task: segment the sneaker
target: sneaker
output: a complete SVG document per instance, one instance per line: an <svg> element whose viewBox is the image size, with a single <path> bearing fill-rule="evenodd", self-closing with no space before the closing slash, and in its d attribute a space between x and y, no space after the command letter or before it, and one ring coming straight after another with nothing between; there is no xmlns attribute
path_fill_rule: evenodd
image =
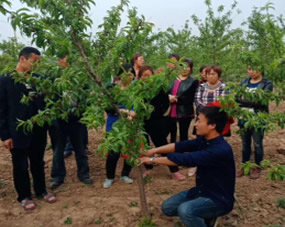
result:
<svg viewBox="0 0 285 227"><path fill-rule="evenodd" d="M127 176L123 176L119 179L122 181L128 184L131 184L135 181L134 180Z"/></svg>
<svg viewBox="0 0 285 227"><path fill-rule="evenodd" d="M238 170L236 174L236 177L240 178L240 177L244 176L244 169L243 168L239 170Z"/></svg>
<svg viewBox="0 0 285 227"><path fill-rule="evenodd" d="M189 168L188 171L188 176L191 177L195 175L197 170L197 168L195 167L193 168Z"/></svg>
<svg viewBox="0 0 285 227"><path fill-rule="evenodd" d="M114 179L105 179L103 186L103 188L110 188L114 182Z"/></svg>
<svg viewBox="0 0 285 227"><path fill-rule="evenodd" d="M175 180L176 180L180 181L185 180L186 177L182 174L180 172L176 172L172 174L172 179Z"/></svg>
<svg viewBox="0 0 285 227"><path fill-rule="evenodd" d="M63 182L59 182L53 181L50 185L50 189L54 190L55 189L59 187L59 186L63 184Z"/></svg>
<svg viewBox="0 0 285 227"><path fill-rule="evenodd" d="M254 168L250 170L250 179L258 179L260 177L261 173L261 168Z"/></svg>
<svg viewBox="0 0 285 227"><path fill-rule="evenodd" d="M80 179L81 182L85 184L89 185L93 184L93 180L90 178L86 178L84 179Z"/></svg>

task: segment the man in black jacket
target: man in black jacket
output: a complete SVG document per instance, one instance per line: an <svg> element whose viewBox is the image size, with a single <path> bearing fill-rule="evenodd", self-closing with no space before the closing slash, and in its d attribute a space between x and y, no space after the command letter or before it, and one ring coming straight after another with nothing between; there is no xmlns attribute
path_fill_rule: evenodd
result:
<svg viewBox="0 0 285 227"><path fill-rule="evenodd" d="M245 163L250 160L251 150L251 137L254 141L255 157L255 163L259 166L263 158L264 154L263 145L264 129L260 128L249 128L244 130L241 136L242 142L242 163ZM253 69L249 65L248 69L248 73L249 77L243 80L240 85L246 87L248 92L255 92L258 88L266 91L273 91L273 86L272 82L263 76L260 70ZM240 104L241 107L246 108L250 112L256 113L259 112L269 112L268 105L264 105L260 103L246 100L246 99L241 98L237 100ZM259 178L261 172L261 168L255 168L250 170L250 178L255 179ZM244 170L242 169L237 173L237 177L240 177L244 175ZM240 128L244 128L244 123L240 118L239 123Z"/></svg>
<svg viewBox="0 0 285 227"><path fill-rule="evenodd" d="M44 154L46 143L46 128L42 127L34 126L32 132L25 132L23 128L17 128L18 120L27 120L37 113L42 106L39 104L43 103L42 97L38 96L34 97L27 105L22 103L21 100L24 95L28 96L30 92L37 92L30 85L16 82L13 78L13 74L20 73L24 75L32 72L33 68L40 59L40 53L37 49L30 47L25 47L20 52L17 66L15 71L9 74L0 76L0 137L3 142L5 148L9 149L12 155L13 175L15 188L18 194L18 200L26 210L31 210L35 208L31 193L31 186L28 169L29 167L28 161L29 159L31 173L33 178L33 184L36 196L41 198L50 203L55 202L56 198L51 194L47 192L45 183L44 162Z"/></svg>

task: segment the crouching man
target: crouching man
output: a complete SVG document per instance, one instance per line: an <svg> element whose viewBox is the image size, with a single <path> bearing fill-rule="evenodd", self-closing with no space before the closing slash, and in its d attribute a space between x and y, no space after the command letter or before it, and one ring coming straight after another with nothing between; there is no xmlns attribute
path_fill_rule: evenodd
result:
<svg viewBox="0 0 285 227"><path fill-rule="evenodd" d="M197 227L207 227L209 220L222 216L228 213L233 209L234 199L235 177L235 166L233 154L231 146L227 143L221 135L226 124L227 120L227 114L218 107L205 107L201 110L195 125L198 137L197 139L174 143L151 149L145 153L145 157L141 158L141 163L152 164L159 164L171 166L176 166L197 167L196 182L196 187L181 192L164 201L162 205L162 212L167 216L179 216L186 226ZM155 154L168 154L168 157L156 157Z"/></svg>

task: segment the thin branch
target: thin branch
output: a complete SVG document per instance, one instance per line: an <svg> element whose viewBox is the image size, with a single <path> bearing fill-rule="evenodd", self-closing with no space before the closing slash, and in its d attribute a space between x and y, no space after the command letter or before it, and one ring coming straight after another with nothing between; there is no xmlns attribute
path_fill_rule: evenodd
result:
<svg viewBox="0 0 285 227"><path fill-rule="evenodd" d="M88 71L92 78L99 87L103 88L105 93L111 102L111 104L114 109L120 118L122 118L123 117L116 104L115 100L114 100L112 95L105 86L100 79L96 74L94 70L90 64L88 60L88 58L80 41L77 39L76 34L73 28L72 29L72 37L80 53L83 58L87 71Z"/></svg>

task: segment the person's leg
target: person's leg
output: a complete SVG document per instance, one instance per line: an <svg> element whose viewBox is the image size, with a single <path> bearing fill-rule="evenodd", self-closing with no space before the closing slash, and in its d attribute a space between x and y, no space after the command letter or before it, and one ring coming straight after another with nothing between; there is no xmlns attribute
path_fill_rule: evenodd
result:
<svg viewBox="0 0 285 227"><path fill-rule="evenodd" d="M20 202L25 199L31 199L31 187L29 175L28 170L28 153L27 149L19 149L15 148L10 151L12 156L13 172L13 179L15 188L17 192L18 196L17 200Z"/></svg>
<svg viewBox="0 0 285 227"><path fill-rule="evenodd" d="M176 142L177 134L177 123L176 118L170 118L169 116L168 121L168 123L170 135L170 141L171 143L175 143Z"/></svg>
<svg viewBox="0 0 285 227"><path fill-rule="evenodd" d="M88 129L84 124L85 129L84 127L84 146L86 151L88 152Z"/></svg>
<svg viewBox="0 0 285 227"><path fill-rule="evenodd" d="M33 179L33 183L34 189L36 196L42 196L42 195L47 193L45 181L45 174L44 167L45 169L44 155L47 139L47 130L44 128L40 128L36 126L34 126L33 136L31 144L30 149L28 152L30 163L30 168Z"/></svg>
<svg viewBox="0 0 285 227"><path fill-rule="evenodd" d="M250 160L251 150L251 142L252 130L248 129L244 129L244 132L243 130L241 134L242 146L242 163L245 163Z"/></svg>
<svg viewBox="0 0 285 227"><path fill-rule="evenodd" d="M180 141L183 141L188 140L188 132L190 125L191 122L193 118L180 118L178 119L179 127L180 137Z"/></svg>
<svg viewBox="0 0 285 227"><path fill-rule="evenodd" d="M163 202L161 207L162 211L165 215L170 217L177 216L178 216L178 207L183 203L189 200L187 197L188 191L189 190L186 190L172 196Z"/></svg>
<svg viewBox="0 0 285 227"><path fill-rule="evenodd" d="M212 200L208 198L200 197L193 200L189 200L184 202L180 204L177 210L178 215L186 226L197 227L207 227L206 222L205 224L205 219L212 219L222 215L226 214L226 212L224 208L220 205L216 203Z"/></svg>
<svg viewBox="0 0 285 227"><path fill-rule="evenodd" d="M124 161L123 168L121 174L122 177L127 176L128 177L131 171L132 167L132 166L129 165L125 159Z"/></svg>
<svg viewBox="0 0 285 227"><path fill-rule="evenodd" d="M261 165L260 164L263 159L264 155L263 142L264 134L264 130L262 129L252 130L252 135L254 144L255 152L255 162L257 165Z"/></svg>
<svg viewBox="0 0 285 227"><path fill-rule="evenodd" d="M50 138L51 146L53 151L55 150L56 138L56 126L57 122L55 121L53 121L52 124L48 129L49 136Z"/></svg>
<svg viewBox="0 0 285 227"><path fill-rule="evenodd" d="M120 153L121 152L117 152L111 151L107 154L109 154L106 161L106 173L107 179L114 179L115 177L115 173L117 165L118 159L119 161Z"/></svg>
<svg viewBox="0 0 285 227"><path fill-rule="evenodd" d="M167 139L167 134L166 129L167 131L166 125L165 127L167 119L163 117L164 118L158 118L151 121L151 124L149 128L149 134L153 143L154 143L155 147L159 147L168 144ZM176 166L169 166L169 169L171 173L174 173L179 171L179 168ZM167 154L166 155L162 155L163 157L167 156ZM175 121L175 126L176 124L176 119ZM170 119L169 117L168 119ZM176 135L175 136L176 138Z"/></svg>
<svg viewBox="0 0 285 227"><path fill-rule="evenodd" d="M56 137L55 138L54 143L55 141L55 148L53 154L53 160L51 174L51 176L53 183L51 184L56 184L54 185L58 186L64 182L64 179L66 175L66 171L64 157L64 150L66 142L66 138L67 138L66 134L64 133L63 126L59 124L56 124L53 129L55 132ZM52 189L54 187L51 185Z"/></svg>
<svg viewBox="0 0 285 227"><path fill-rule="evenodd" d="M87 153L85 149L84 138L85 126L79 122L78 121L76 122L68 123L68 127L66 128L69 132L68 131L70 137L71 143L74 149L76 159L77 167L77 175L80 180L83 181L87 179L90 179L89 172L88 158Z"/></svg>
<svg viewBox="0 0 285 227"><path fill-rule="evenodd" d="M256 130L253 129L252 131L252 135L254 143L255 157L255 163L260 166L261 162L263 159L264 155L263 144L264 130L260 129ZM250 171L250 178L253 179L258 179L260 176L261 172L261 168L257 167L256 168L252 168Z"/></svg>
<svg viewBox="0 0 285 227"><path fill-rule="evenodd" d="M71 137L67 136L66 144L64 150L64 157L66 158L70 156L71 155L72 155L73 150L74 150L70 140L70 138Z"/></svg>

